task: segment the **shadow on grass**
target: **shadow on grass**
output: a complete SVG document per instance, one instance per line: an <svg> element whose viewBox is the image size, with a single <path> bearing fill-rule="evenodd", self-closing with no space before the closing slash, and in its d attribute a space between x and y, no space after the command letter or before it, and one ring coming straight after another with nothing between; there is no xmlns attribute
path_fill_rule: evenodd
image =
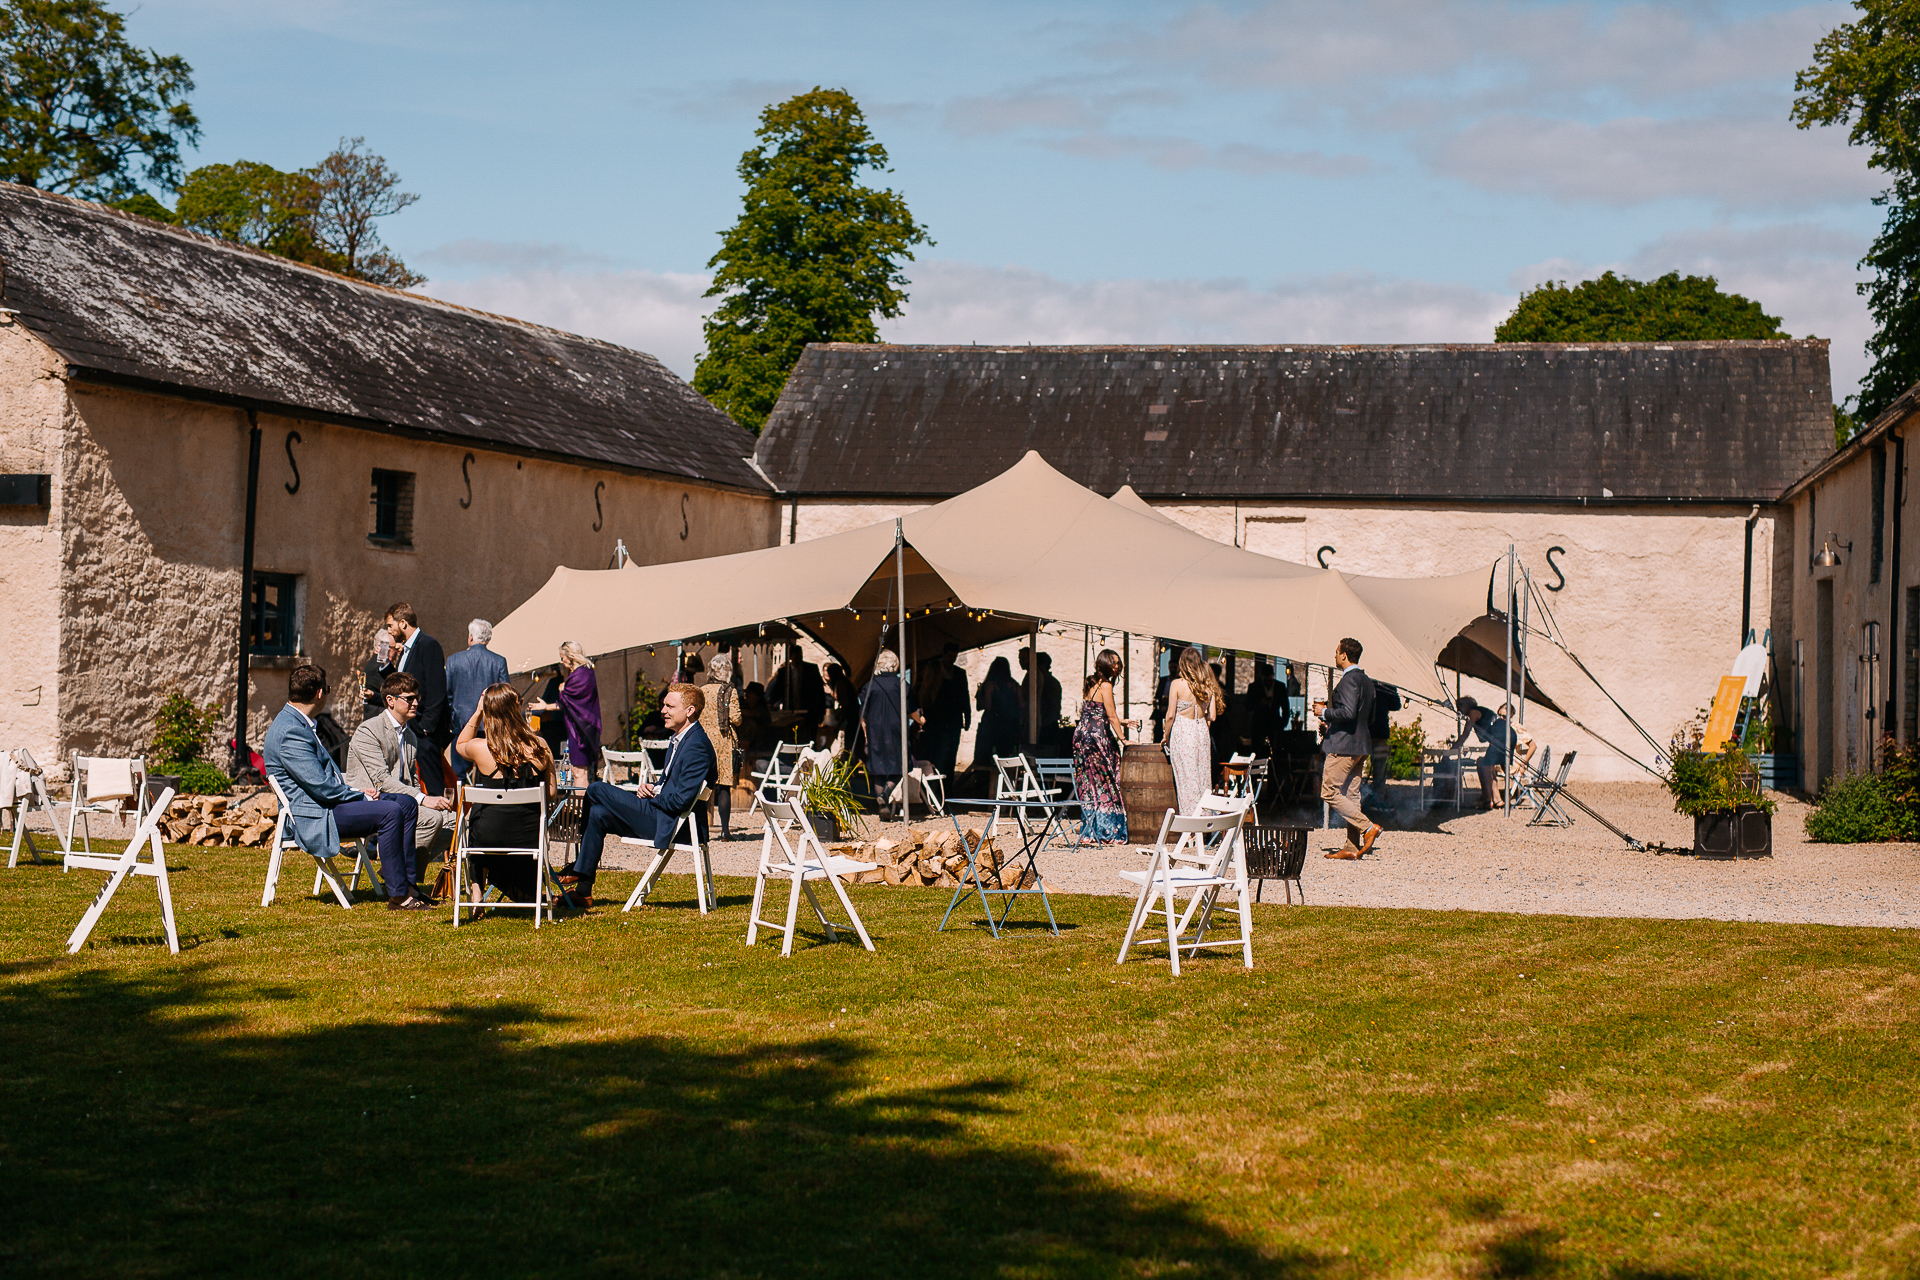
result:
<svg viewBox="0 0 1920 1280"><path fill-rule="evenodd" d="M1223 1231L1181 1200L1124 1190L1045 1151L992 1147L969 1130L968 1118L1016 1104L1014 1084L988 1078L929 1088L875 1081L862 1045L840 1037L719 1051L660 1035L556 1040L542 1026L561 1021L527 1005L450 1006L397 1022L310 1026L279 1035L241 1025L240 1009L270 1024L286 990L227 985L190 970L134 980L95 971L24 977L0 993L0 1065L9 1095L0 1146L14 1226L0 1242L0 1270L15 1274L273 1275L514 1274L1013 1276L1151 1275L1316 1277L1330 1268L1323 1255L1269 1252Z"/></svg>

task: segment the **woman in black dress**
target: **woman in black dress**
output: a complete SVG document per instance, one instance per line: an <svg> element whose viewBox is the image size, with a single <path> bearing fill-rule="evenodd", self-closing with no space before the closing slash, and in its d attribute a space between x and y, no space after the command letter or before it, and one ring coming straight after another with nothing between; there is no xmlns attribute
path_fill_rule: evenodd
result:
<svg viewBox="0 0 1920 1280"><path fill-rule="evenodd" d="M550 806L555 798L554 757L547 744L530 730L520 698L510 684L490 685L459 737L455 748L474 766L468 784L506 789L544 786ZM478 847L532 848L539 843L539 809L529 806L471 805L465 817L468 845ZM501 889L508 902L533 903L539 890L538 869L530 857L514 854L475 854L469 861L483 881Z"/></svg>

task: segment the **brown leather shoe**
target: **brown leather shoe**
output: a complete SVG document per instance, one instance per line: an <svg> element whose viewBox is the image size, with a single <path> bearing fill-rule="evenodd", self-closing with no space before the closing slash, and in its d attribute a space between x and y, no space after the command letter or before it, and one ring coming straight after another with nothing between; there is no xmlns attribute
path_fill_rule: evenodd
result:
<svg viewBox="0 0 1920 1280"><path fill-rule="evenodd" d="M1326 859L1345 860L1357 860L1363 855L1350 844L1337 850L1324 855Z"/></svg>
<svg viewBox="0 0 1920 1280"><path fill-rule="evenodd" d="M557 874L556 878L559 883L563 885L572 885L578 883L580 878L577 873L569 872L562 872Z"/></svg>
<svg viewBox="0 0 1920 1280"><path fill-rule="evenodd" d="M1372 850L1376 841L1382 833L1382 827L1376 824L1364 833L1356 856L1363 857Z"/></svg>

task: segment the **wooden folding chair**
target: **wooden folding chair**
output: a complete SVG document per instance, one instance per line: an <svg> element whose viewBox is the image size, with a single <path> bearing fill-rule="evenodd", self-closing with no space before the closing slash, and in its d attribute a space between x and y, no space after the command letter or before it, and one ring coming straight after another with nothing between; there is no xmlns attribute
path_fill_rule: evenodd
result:
<svg viewBox="0 0 1920 1280"><path fill-rule="evenodd" d="M782 932L782 957L791 957L801 894L805 895L813 911L826 930L829 942L838 942L839 930L823 911L810 882L828 880L847 915L850 926L868 952L876 950L847 893L842 877L873 869L877 864L827 854L798 805L773 801L767 804L763 841L746 943L755 946L760 928ZM784 924L761 918L767 884L772 876L786 876L790 882L789 902ZM797 841L789 837L797 832Z"/></svg>
<svg viewBox="0 0 1920 1280"><path fill-rule="evenodd" d="M133 804L135 824L143 822L147 812L146 769L144 760L137 758L84 757L76 750L72 755L72 799L68 802L69 816L65 840L63 865L66 870L77 866L72 849L76 822L81 833L83 853L91 855L88 814L124 816L128 802Z"/></svg>
<svg viewBox="0 0 1920 1280"><path fill-rule="evenodd" d="M355 862L345 878L335 864L336 855L324 856L305 849L317 865L312 894L319 895L324 883L343 908L351 909L350 891L358 888L363 872L370 883L373 875L369 839L362 837L355 842ZM276 779L269 772L266 777L278 804L278 818L268 846L270 853L261 902L262 907L270 905L276 895L285 851L303 849L293 832L292 817L286 796Z"/></svg>
<svg viewBox="0 0 1920 1280"><path fill-rule="evenodd" d="M461 910L464 905L470 917L484 905L488 909L532 908L534 927L538 930L543 912L552 921L552 904L542 888L554 877L546 855L547 817L545 787L505 788L463 785L460 791L462 806L454 844L455 860L452 895L455 928L461 925ZM535 862L535 889L533 902L517 902L502 898L489 903L464 902L463 885L472 881L467 869L467 858L473 854L530 856ZM474 846L470 844L470 822L474 805L531 807L538 815L535 842L532 846Z"/></svg>
<svg viewBox="0 0 1920 1280"><path fill-rule="evenodd" d="M1171 970L1178 977L1181 953L1197 954L1202 948L1240 946L1245 967L1252 968L1251 913L1244 849L1239 835L1246 813L1244 807L1185 818L1168 809L1155 845L1150 851L1151 861L1146 871L1121 871L1121 877L1141 887L1116 963L1123 964L1134 946L1158 946L1159 938L1136 938L1153 914L1164 917ZM1232 889L1236 898L1232 910L1240 922L1239 937L1209 942L1206 937L1221 889ZM1184 912L1176 910L1176 896L1183 893L1190 895ZM1203 806L1220 797L1210 796Z"/></svg>
<svg viewBox="0 0 1920 1280"><path fill-rule="evenodd" d="M699 833L699 825L695 818L697 811L711 796L710 789L703 787L689 806L678 815L670 843L665 849L656 851L653 860L621 909L627 911L644 904L676 852L687 852L692 855L697 902L701 915L717 909L717 896L713 887L710 854ZM652 841L643 837L622 836L623 844L651 847Z"/></svg>
<svg viewBox="0 0 1920 1280"><path fill-rule="evenodd" d="M78 868L107 870L109 881L94 899L69 937L67 950L73 955L83 946L116 892L129 875L151 878L156 881L166 935L171 953L178 955L180 948L163 843L157 828L174 794L173 788L166 788L144 818L122 854L115 856L99 855L83 852L72 860L71 865ZM151 858L144 862L139 859L143 849L150 850Z"/></svg>

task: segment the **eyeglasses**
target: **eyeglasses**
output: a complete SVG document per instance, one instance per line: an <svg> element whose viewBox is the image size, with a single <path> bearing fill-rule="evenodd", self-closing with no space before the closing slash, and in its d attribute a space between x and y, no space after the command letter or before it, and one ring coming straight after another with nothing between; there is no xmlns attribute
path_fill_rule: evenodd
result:
<svg viewBox="0 0 1920 1280"><path fill-rule="evenodd" d="M386 695L392 700L399 701L407 705L417 706L420 700L419 694L413 695Z"/></svg>

